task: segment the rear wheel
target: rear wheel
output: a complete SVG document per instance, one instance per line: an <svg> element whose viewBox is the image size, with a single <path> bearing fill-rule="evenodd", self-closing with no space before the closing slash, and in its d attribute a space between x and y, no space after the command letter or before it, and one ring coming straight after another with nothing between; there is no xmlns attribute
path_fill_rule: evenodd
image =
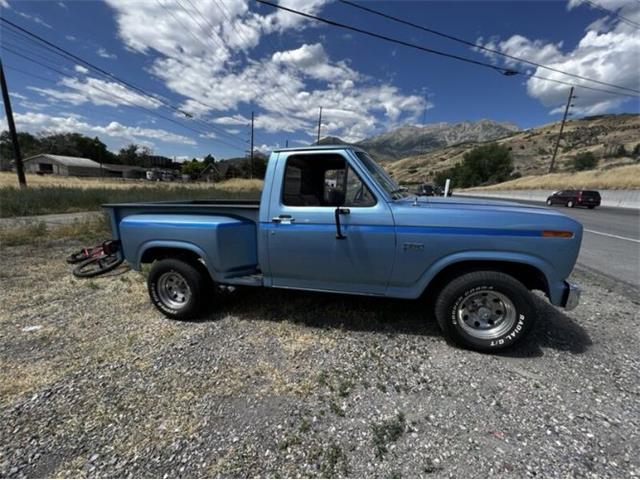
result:
<svg viewBox="0 0 640 480"><path fill-rule="evenodd" d="M574 202L571 200L569 200L566 205L567 207L572 208L574 207Z"/></svg>
<svg viewBox="0 0 640 480"><path fill-rule="evenodd" d="M534 312L529 291L518 280L501 272L487 271L479 271L465 274L450 282L440 293L437 298L435 308L437 320L447 339L458 345L481 351L496 351L509 347L522 339L530 329L534 321Z"/></svg>
<svg viewBox="0 0 640 480"><path fill-rule="evenodd" d="M594 205L590 205L589 204L588 209L593 209L596 207Z"/></svg>
<svg viewBox="0 0 640 480"><path fill-rule="evenodd" d="M164 259L155 263L151 269L147 282L150 298L155 307L166 316L173 319L183 320L196 318L203 310L205 290L208 283L202 271L192 265L181 260L173 259Z"/></svg>

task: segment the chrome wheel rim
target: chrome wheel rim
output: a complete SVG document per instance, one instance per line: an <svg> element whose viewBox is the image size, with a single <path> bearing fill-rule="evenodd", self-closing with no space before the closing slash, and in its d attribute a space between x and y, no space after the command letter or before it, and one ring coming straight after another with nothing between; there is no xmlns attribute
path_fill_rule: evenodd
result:
<svg viewBox="0 0 640 480"><path fill-rule="evenodd" d="M170 271L162 274L158 281L158 295L161 301L167 306L173 309L180 309L189 302L192 294L189 286L185 278L180 274L174 271Z"/></svg>
<svg viewBox="0 0 640 480"><path fill-rule="evenodd" d="M471 336L481 339L496 339L507 333L514 325L516 321L516 310L512 301L502 293L487 289L482 289L469 294L462 299L457 308L456 316L460 327Z"/></svg>

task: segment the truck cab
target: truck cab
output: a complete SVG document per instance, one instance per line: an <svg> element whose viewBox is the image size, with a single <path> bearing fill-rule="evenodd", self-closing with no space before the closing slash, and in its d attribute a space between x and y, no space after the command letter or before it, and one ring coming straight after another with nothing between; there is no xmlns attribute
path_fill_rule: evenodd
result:
<svg viewBox="0 0 640 480"><path fill-rule="evenodd" d="M148 279L151 302L170 318L188 318L198 314L217 285L240 285L416 299L426 295L435 300L436 318L448 340L476 350L498 350L516 343L529 330L536 316L529 290L542 290L553 304L571 309L578 303L579 287L567 281L578 255L582 233L581 224L553 210L514 203L410 196L362 149L343 145L274 150L269 160L260 202L218 200L105 205L111 215L112 228L127 261L137 270L144 263L154 263Z"/></svg>

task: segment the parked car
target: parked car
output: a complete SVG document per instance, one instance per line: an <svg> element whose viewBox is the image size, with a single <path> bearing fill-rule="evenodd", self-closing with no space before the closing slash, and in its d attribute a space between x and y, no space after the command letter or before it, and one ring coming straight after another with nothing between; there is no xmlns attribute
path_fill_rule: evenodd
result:
<svg viewBox="0 0 640 480"><path fill-rule="evenodd" d="M591 209L601 205L601 197L599 191L581 190L563 190L555 192L547 198L547 205L561 204L571 208L577 206L585 206Z"/></svg>
<svg viewBox="0 0 640 480"><path fill-rule="evenodd" d="M438 195L436 187L430 184L421 184L416 191L416 194L420 196L434 196Z"/></svg>
<svg viewBox="0 0 640 480"><path fill-rule="evenodd" d="M550 209L512 203L472 199L429 198L422 201L399 186L366 152L350 146L319 146L305 148L273 150L268 163L260 202L229 200L108 204L114 238L120 241L122 253L135 271L152 262L147 281L151 302L167 317L177 319L197 318L206 303L219 301L214 286L246 286L306 290L407 299L434 298L436 318L446 337L459 345L483 351L496 351L519 342L533 326L537 310L529 290L542 290L552 304L572 310L578 303L580 288L567 280L577 259L582 237L582 224Z"/></svg>

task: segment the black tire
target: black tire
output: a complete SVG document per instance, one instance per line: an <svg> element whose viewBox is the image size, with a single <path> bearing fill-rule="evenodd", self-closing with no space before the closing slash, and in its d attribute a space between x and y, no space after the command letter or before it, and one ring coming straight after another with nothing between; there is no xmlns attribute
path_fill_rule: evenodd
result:
<svg viewBox="0 0 640 480"><path fill-rule="evenodd" d="M588 209L593 209L596 207L594 205L590 205L589 204Z"/></svg>
<svg viewBox="0 0 640 480"><path fill-rule="evenodd" d="M441 290L436 300L435 308L436 318L441 329L448 340L457 345L479 351L488 352L495 352L512 346L526 336L535 321L534 311L531 295L524 285L514 278L504 273L492 271L478 271L465 274L453 280ZM462 307L475 296L481 301L483 295L487 295L495 301L496 297L505 298L512 304L503 310L504 318L510 318L497 326L488 328L495 328L500 335L493 338L479 338L487 332L473 327L479 327L477 321L475 326L468 325L462 326L459 316L466 311ZM499 332L499 325L506 329ZM493 319L487 321L493 325Z"/></svg>
<svg viewBox="0 0 640 480"><path fill-rule="evenodd" d="M573 208L575 205L573 201L571 200L569 200L566 205L569 208Z"/></svg>
<svg viewBox="0 0 640 480"><path fill-rule="evenodd" d="M90 258L76 265L72 272L76 277L87 278L98 276L113 270L121 264L122 264L125 259L118 254L113 254L109 255L103 255L96 257Z"/></svg>
<svg viewBox="0 0 640 480"><path fill-rule="evenodd" d="M184 261L171 258L167 258L154 263L150 271L147 281L149 295L153 305L168 318L179 320L195 319L202 312L205 302L204 296L213 294L213 288L207 293L207 287L210 283L200 268ZM171 293L170 288L167 284L170 278L176 278L179 284L185 283L187 290L183 302L180 293ZM176 298L169 298L174 294Z"/></svg>
<svg viewBox="0 0 640 480"><path fill-rule="evenodd" d="M553 203L551 199L547 199L546 203L548 206L552 206Z"/></svg>

